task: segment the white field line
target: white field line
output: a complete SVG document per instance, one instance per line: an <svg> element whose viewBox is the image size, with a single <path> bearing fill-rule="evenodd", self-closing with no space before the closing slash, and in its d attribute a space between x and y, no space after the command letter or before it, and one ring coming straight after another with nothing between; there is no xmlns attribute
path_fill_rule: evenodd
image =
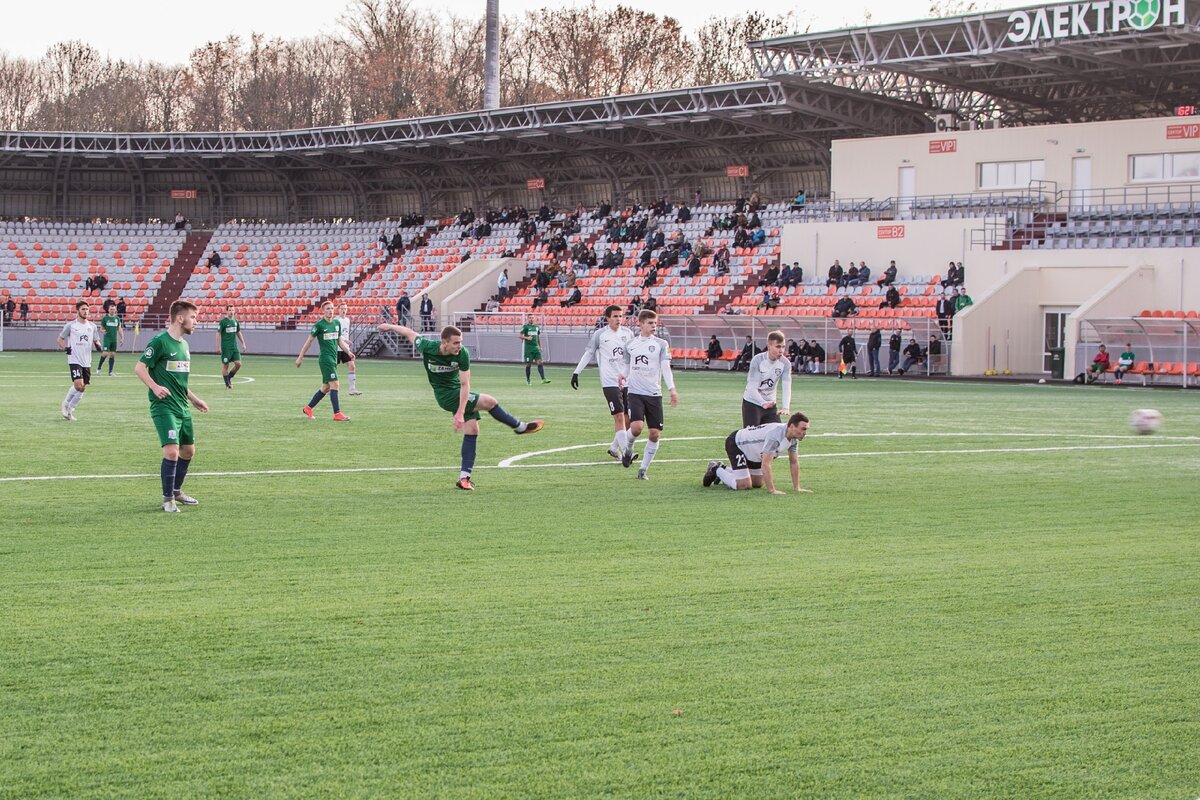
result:
<svg viewBox="0 0 1200 800"><path fill-rule="evenodd" d="M825 438L939 437L1038 438L1109 439L1126 440L1132 438L1128 435L1099 434L1017 433L1013 432L997 433L963 432L894 432L871 433L821 433L808 435L805 439ZM519 454L500 461L498 466L504 468L517 466L520 461L533 457L596 447L608 447L612 442L574 445ZM688 441L724 439L727 436L665 437L660 441ZM1200 442L1200 437L1155 437L1160 441ZM828 457L847 454L807 454L800 457ZM957 450L941 451L929 451L930 452L973 452L968 450Z"/></svg>
<svg viewBox="0 0 1200 800"><path fill-rule="evenodd" d="M812 453L799 455L802 459L825 458L843 458L930 455L1031 453L1100 450L1154 449L1200 447L1200 441L1157 444L1094 445L1057 446L1020 448L987 448L938 450L932 449L888 451L865 451L838 453ZM390 467L277 469L236 471L189 472L189 477L229 477L329 474L424 472L456 470L457 466L396 466ZM0 477L0 483L108 479L143 479L158 478L159 474L113 474L22 476ZM613 465L619 462L609 461L576 462L545 464L504 464L477 466L476 470L562 468ZM691 458L675 459L655 458L656 463L707 463L708 458ZM685 437L690 440L725 438L721 437ZM606 445L602 444L558 449L563 450Z"/></svg>

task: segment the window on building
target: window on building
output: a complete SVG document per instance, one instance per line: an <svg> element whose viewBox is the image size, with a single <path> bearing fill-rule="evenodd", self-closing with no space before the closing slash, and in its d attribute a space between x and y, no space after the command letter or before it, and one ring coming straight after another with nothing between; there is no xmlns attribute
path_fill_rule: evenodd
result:
<svg viewBox="0 0 1200 800"><path fill-rule="evenodd" d="M978 165L978 187L982 190L1013 189L1024 189L1029 187L1031 181L1042 180L1044 176L1044 160L983 162Z"/></svg>
<svg viewBox="0 0 1200 800"><path fill-rule="evenodd" d="M1190 153L1176 153L1135 155L1130 157L1130 173L1132 181L1195 180L1200 177L1200 151Z"/></svg>

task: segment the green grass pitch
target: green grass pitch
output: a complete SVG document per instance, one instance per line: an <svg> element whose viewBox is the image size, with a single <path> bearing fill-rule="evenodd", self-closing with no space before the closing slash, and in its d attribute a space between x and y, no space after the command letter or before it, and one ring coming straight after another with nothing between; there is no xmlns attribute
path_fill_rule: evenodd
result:
<svg viewBox="0 0 1200 800"><path fill-rule="evenodd" d="M677 372L682 404L667 410L665 440L644 484L604 454L612 432L593 368L575 393L563 368L550 369L551 385L526 385L519 366L476 365L473 384L522 418L545 417L546 431L521 438L484 416L474 494L455 491L459 443L416 363L363 362L359 398L343 398L352 423L333 424L327 400L310 423L299 412L318 384L316 364L246 355L245 382L226 392L215 356L195 359L192 386L213 408L196 419L198 450L186 488L201 504L172 516L158 510L158 446L130 355L121 355L116 378L96 377L70 424L57 411L69 383L63 354L3 353L0 368L0 798L358 797L471 798L1179 798L1200 797L1200 409L1194 392L1028 385L797 378L793 406L812 416L801 472L814 494L777 497L699 485L706 460L723 457L721 438L738 426L742 376ZM1135 437L1125 421L1135 407L1160 408L1166 423L1157 436Z"/></svg>

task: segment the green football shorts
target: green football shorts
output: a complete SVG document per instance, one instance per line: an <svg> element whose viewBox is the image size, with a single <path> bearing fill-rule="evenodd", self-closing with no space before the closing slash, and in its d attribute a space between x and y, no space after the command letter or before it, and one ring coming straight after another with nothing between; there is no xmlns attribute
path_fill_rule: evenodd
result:
<svg viewBox="0 0 1200 800"><path fill-rule="evenodd" d="M440 407L453 415L458 411L459 401L459 391L435 391L435 398ZM469 392L466 407L464 414L464 420L480 420L480 415L476 407L479 393Z"/></svg>
<svg viewBox="0 0 1200 800"><path fill-rule="evenodd" d="M190 412L182 415L177 412L161 407L151 408L151 417L159 436L161 447L171 444L182 445L194 445L194 436L193 421Z"/></svg>

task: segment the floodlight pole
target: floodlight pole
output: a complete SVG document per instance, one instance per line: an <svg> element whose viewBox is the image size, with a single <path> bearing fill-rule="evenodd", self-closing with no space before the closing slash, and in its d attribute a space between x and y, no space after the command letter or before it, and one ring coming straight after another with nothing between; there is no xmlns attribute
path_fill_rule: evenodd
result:
<svg viewBox="0 0 1200 800"><path fill-rule="evenodd" d="M500 37L499 0L487 0L486 5L485 33L484 76L483 110L490 110L499 108L500 103L499 76L499 59Z"/></svg>

